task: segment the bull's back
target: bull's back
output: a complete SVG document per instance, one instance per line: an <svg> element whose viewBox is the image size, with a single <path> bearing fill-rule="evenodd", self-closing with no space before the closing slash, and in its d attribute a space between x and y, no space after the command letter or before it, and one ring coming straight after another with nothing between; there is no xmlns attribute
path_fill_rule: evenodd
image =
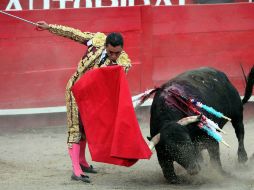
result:
<svg viewBox="0 0 254 190"><path fill-rule="evenodd" d="M230 82L226 75L222 72L215 69L211 68L204 67L199 69L188 71L184 73L179 75L167 83L169 85L165 88L178 84L182 88L184 95L188 97L193 98L209 106L211 106L215 109L231 117L234 117L234 115L239 114L239 109L242 109L242 105L241 100L239 94L235 88Z"/></svg>
<svg viewBox="0 0 254 190"><path fill-rule="evenodd" d="M203 102L204 103L212 106L219 107L221 111L225 111L229 110L232 105L236 105L236 107L241 106L241 100L239 94L235 88L230 82L226 75L222 72L215 69L211 68L204 67L199 69L188 71L184 73L179 75L167 83L166 88L173 86L180 86L180 87L187 97L193 98Z"/></svg>
<svg viewBox="0 0 254 190"><path fill-rule="evenodd" d="M230 82L227 77L223 72L210 68L205 67L199 69L191 70L181 74L170 80L162 86L162 89L156 93L154 99L151 112L151 131L153 131L152 127L153 128L158 128L153 126L152 125L152 120L162 120L160 115L164 114L168 114L167 118L171 117L172 120L185 116L181 111L176 112L176 108L171 107L166 105L162 105L165 98L165 92L167 92L171 89L175 89L183 95L187 97L192 98L202 103L212 107L218 111L223 113L229 117L233 118L238 117L242 117L242 105L240 97L236 89ZM225 122L207 113L206 115L222 126ZM163 106L167 106L162 109ZM159 109L159 112L155 111Z"/></svg>

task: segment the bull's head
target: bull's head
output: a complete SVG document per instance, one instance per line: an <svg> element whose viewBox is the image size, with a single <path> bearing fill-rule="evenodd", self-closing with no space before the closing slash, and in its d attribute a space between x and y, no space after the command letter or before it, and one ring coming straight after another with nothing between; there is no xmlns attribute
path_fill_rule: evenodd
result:
<svg viewBox="0 0 254 190"><path fill-rule="evenodd" d="M178 120L180 121L174 122L166 122L160 131L160 133L153 137L151 141L150 148L160 143L164 148L165 146L165 154L170 155L171 159L177 162L185 168L189 174L197 174L200 169L200 168L197 162L197 151L195 147L189 134L189 130L185 126L194 122L198 122L200 120L200 116L191 116Z"/></svg>

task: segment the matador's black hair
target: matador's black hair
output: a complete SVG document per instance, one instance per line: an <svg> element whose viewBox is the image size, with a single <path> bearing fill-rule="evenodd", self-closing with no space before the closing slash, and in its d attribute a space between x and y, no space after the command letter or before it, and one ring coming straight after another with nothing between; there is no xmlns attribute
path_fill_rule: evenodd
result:
<svg viewBox="0 0 254 190"><path fill-rule="evenodd" d="M121 45L119 46L123 47L123 38L121 34L119 33L114 32L109 34L108 33L106 40L106 46L109 44L113 46L114 47Z"/></svg>

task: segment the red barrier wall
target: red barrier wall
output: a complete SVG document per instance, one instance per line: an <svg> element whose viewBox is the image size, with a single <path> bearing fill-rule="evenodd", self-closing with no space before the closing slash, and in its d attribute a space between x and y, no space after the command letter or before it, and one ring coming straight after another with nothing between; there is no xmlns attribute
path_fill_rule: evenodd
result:
<svg viewBox="0 0 254 190"><path fill-rule="evenodd" d="M254 4L233 4L225 5L192 6L160 7L153 7L153 61L154 65L152 79L156 83L160 83L172 77L185 70L201 66L210 66L215 67L225 72L240 92L242 94L244 86L242 72L241 74L240 64L247 69L254 64L254 56L253 52L254 42L253 38L254 32L254 23L249 21L254 19Z"/></svg>
<svg viewBox="0 0 254 190"><path fill-rule="evenodd" d="M247 72L254 62L254 55L252 51L254 44L253 38L254 34L254 4L230 4L226 5L202 5L159 7L145 6L118 8L85 9L47 10L12 12L14 14L33 21L45 20L49 23L54 23L71 26L84 31L99 31L107 33L113 31L121 31L125 39L125 49L133 61L133 67L128 74L128 78L132 93L136 94L146 89L162 83L183 71L201 66L212 66L226 72L226 73L242 95L244 86L243 77L240 67L240 62ZM60 106L64 105L64 90L66 82L75 69L80 58L85 51L86 47L70 40L55 36L46 31L40 32L34 30L33 26L13 19L4 15L0 15L0 30L0 86L1 90L0 99L0 109L37 107Z"/></svg>

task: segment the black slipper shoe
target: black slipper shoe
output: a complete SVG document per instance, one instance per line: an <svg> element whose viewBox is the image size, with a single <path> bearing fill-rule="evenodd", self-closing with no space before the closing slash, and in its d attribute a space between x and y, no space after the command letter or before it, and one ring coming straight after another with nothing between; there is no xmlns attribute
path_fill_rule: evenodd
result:
<svg viewBox="0 0 254 190"><path fill-rule="evenodd" d="M81 181L88 183L90 183L89 176L83 175L82 174L79 176L77 176L73 173L71 177L72 180Z"/></svg>
<svg viewBox="0 0 254 190"><path fill-rule="evenodd" d="M93 167L91 164L90 167L86 167L80 164L80 166L83 172L88 173L98 173Z"/></svg>

